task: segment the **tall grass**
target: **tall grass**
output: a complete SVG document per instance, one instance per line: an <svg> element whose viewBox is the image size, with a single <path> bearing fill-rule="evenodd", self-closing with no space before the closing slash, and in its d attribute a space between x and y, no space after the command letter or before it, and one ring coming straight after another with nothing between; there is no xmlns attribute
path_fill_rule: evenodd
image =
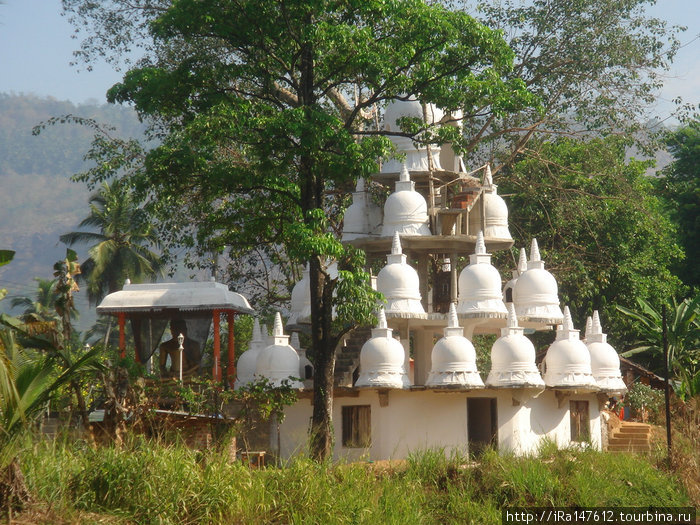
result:
<svg viewBox="0 0 700 525"><path fill-rule="evenodd" d="M424 451L397 465L390 466L364 463L332 465L297 458L280 468L253 470L228 460L227 454L214 452L198 453L180 445L169 445L133 437L124 448L92 448L75 441L37 442L32 454L25 454L23 468L36 499L70 523L93 522L95 513L118 522L152 524L186 523L413 524L446 523L500 524L502 506L580 505L689 505L689 500L678 481L638 456L606 454L592 451L557 451L549 447L537 457L515 457L487 451L478 463L456 454L447 458L440 450Z"/></svg>

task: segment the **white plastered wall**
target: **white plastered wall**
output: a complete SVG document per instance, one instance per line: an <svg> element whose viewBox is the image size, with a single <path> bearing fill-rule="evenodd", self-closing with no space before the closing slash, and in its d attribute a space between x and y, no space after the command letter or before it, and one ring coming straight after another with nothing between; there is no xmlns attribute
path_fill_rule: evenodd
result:
<svg viewBox="0 0 700 525"><path fill-rule="evenodd" d="M334 459L360 460L404 459L412 452L428 449L444 448L446 455L456 449L466 454L468 447L467 414L467 397L497 398L499 450L511 452L517 455L535 454L544 440L554 441L561 448L571 446L570 433L569 400L589 401L591 444L596 450L601 448L600 412L595 394L568 394L559 400L549 389L535 398L536 391L497 389L439 392L432 390L392 390L381 394L372 389L359 390L357 397L335 396L333 416L335 428ZM287 458L299 453L306 453L312 407L309 399L301 399L293 406L285 410L286 417L281 426L281 456ZM342 406L369 405L371 409L372 444L369 449L342 447Z"/></svg>

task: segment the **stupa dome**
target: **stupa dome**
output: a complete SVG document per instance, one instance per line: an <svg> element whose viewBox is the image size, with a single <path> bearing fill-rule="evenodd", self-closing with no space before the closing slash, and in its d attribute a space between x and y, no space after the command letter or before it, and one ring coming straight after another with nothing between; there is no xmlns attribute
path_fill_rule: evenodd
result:
<svg viewBox="0 0 700 525"><path fill-rule="evenodd" d="M587 345L591 358L591 367L593 375L599 387L603 390L609 393L623 393L628 390L622 378L620 368L620 360L617 352L607 341L607 336L602 331L598 311L594 311L592 319L591 328L587 333Z"/></svg>
<svg viewBox="0 0 700 525"><path fill-rule="evenodd" d="M533 344L524 334L523 328L518 326L515 310L513 303L507 303L508 311L507 326L501 329L501 337L494 342L491 351L491 369L486 382L487 386L511 388L544 387L545 384L536 365L536 353Z"/></svg>
<svg viewBox="0 0 700 525"><path fill-rule="evenodd" d="M384 215L382 231L382 236L392 236L396 232L406 235L430 235L429 220L425 198L419 193L415 191L415 186L411 179L404 163L399 179L395 184L395 191L387 199L384 206Z"/></svg>
<svg viewBox="0 0 700 525"><path fill-rule="evenodd" d="M494 238L512 240L508 225L508 208L502 197L497 194L497 185L494 185L490 166L488 164L485 171L484 180L482 187L482 196L485 209L484 217L485 217L484 232L485 238ZM479 214L470 214L470 230L475 231L481 227L480 218Z"/></svg>
<svg viewBox="0 0 700 525"><path fill-rule="evenodd" d="M255 317L252 332L252 338L249 344L249 348L241 354L237 362L237 367L236 369L237 377L233 388L238 389L255 381L255 376L257 365L257 360L265 344L262 337L259 321Z"/></svg>
<svg viewBox="0 0 700 525"><path fill-rule="evenodd" d="M579 331L573 329L573 324L568 307L565 307L563 325L558 327L556 339L548 349L545 359L546 371L544 376L545 386L552 387L575 388L590 390L599 390L592 373L591 364L591 357L587 347L579 338Z"/></svg>
<svg viewBox="0 0 700 525"><path fill-rule="evenodd" d="M470 255L470 264L462 270L459 276L458 286L459 294L459 302L456 311L461 314L486 314L497 317L505 317L507 311L502 298L502 282L501 277L497 269L491 265L491 255L486 252L483 232L478 232L477 240L474 254Z"/></svg>
<svg viewBox="0 0 700 525"><path fill-rule="evenodd" d="M426 382L427 386L437 387L446 386L452 387L475 388L483 387L484 384L477 370L475 349L470 341L463 336L463 329L459 326L455 304L451 302L449 314L449 324L444 330L444 337L437 341L433 347L431 356L432 367Z"/></svg>
<svg viewBox="0 0 700 525"><path fill-rule="evenodd" d="M561 322L563 315L559 306L558 285L553 275L544 269L544 263L541 259L536 239L532 239L530 258L527 264L527 270L519 276L513 290L513 298L518 318L525 318L542 320L551 324L557 324Z"/></svg>
<svg viewBox="0 0 700 525"><path fill-rule="evenodd" d="M257 361L256 375L267 378L273 386L277 387L282 386L282 381L287 380L292 388L303 388L303 384L296 379L289 379L298 377L299 371L299 357L295 349L289 345L289 336L284 335L281 316L278 311L275 317L272 339L272 343L261 351Z"/></svg>
<svg viewBox="0 0 700 525"><path fill-rule="evenodd" d="M512 276L511 280L507 282L503 289L503 299L504 303L513 303L513 290L519 276L527 270L527 254L525 248L520 248L518 265L516 269L512 271Z"/></svg>
<svg viewBox="0 0 700 525"><path fill-rule="evenodd" d="M420 286L418 274L406 261L406 256L402 252L399 234L395 232L392 245L392 252L387 257L387 265L382 268L377 277L377 290L383 294L387 300L386 311L393 313L416 314L424 314L425 311L421 303Z"/></svg>
<svg viewBox="0 0 700 525"><path fill-rule="evenodd" d="M398 132L402 131L398 121L401 117L417 118L429 125L439 123L445 114L433 104L426 104L424 116L423 104L412 96L408 100L394 100L386 107L384 115L384 130ZM410 171L428 171L430 167L428 160L428 151L426 147L417 148L413 141L410 137L394 136L389 136L398 153L405 155L405 164ZM401 171L401 163L395 159L386 159L381 168L382 173L394 173ZM432 169L441 169L439 158L440 154L440 147L432 144L429 149L432 156Z"/></svg>
<svg viewBox="0 0 700 525"><path fill-rule="evenodd" d="M303 271L302 278L294 286L291 293L290 316L288 319L288 325L292 325L300 322L307 321L311 314L310 285L309 270L307 265Z"/></svg>
<svg viewBox="0 0 700 525"><path fill-rule="evenodd" d="M395 388L399 389L410 386L410 381L404 369L405 350L399 341L392 337L392 329L388 328L383 308L379 311L377 327L372 329L372 336L362 347L360 355L360 375L354 386L358 387Z"/></svg>
<svg viewBox="0 0 700 525"><path fill-rule="evenodd" d="M343 217L343 226L342 241L346 241L379 233L382 221L381 210L369 197L365 189L365 182L363 178L359 178L357 183L356 190L353 194L353 202L346 210Z"/></svg>

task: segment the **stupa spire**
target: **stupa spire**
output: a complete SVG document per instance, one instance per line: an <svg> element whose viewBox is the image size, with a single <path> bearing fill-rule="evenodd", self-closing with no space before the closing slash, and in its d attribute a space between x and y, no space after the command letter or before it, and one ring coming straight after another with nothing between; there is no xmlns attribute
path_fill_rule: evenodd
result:
<svg viewBox="0 0 700 525"><path fill-rule="evenodd" d="M410 181L410 177L407 165L405 162L402 164L402 168L400 174L399 180L402 182L408 182Z"/></svg>
<svg viewBox="0 0 700 525"><path fill-rule="evenodd" d="M484 235L482 230L480 230L477 235L475 249L475 254L480 255L486 254L486 247L484 239Z"/></svg>
<svg viewBox="0 0 700 525"><path fill-rule="evenodd" d="M384 329L388 328L385 312L384 308L382 307L377 314L378 321L377 326L377 328Z"/></svg>
<svg viewBox="0 0 700 525"><path fill-rule="evenodd" d="M519 259L517 267L518 272L521 274L527 270L527 253L525 247L522 247L520 250Z"/></svg>
<svg viewBox="0 0 700 525"><path fill-rule="evenodd" d="M511 302L506 304L507 312L507 328L514 328L518 327L517 315L516 315L514 303Z"/></svg>
<svg viewBox="0 0 700 525"><path fill-rule="evenodd" d="M393 237L391 254L394 255L398 255L402 254L402 248L400 240L400 236L398 232L395 232Z"/></svg>
<svg viewBox="0 0 700 525"><path fill-rule="evenodd" d="M486 164L484 179L484 186L490 187L493 186L493 182L492 173L491 169L490 164Z"/></svg>
<svg viewBox="0 0 700 525"><path fill-rule="evenodd" d="M456 308L456 303L452 302L451 304L450 302L449 315L449 320L448 327L453 328L457 328L460 326L459 325Z"/></svg>
<svg viewBox="0 0 700 525"><path fill-rule="evenodd" d="M273 331L273 335L276 337L284 335L281 315L278 311L275 316Z"/></svg>
<svg viewBox="0 0 700 525"><path fill-rule="evenodd" d="M593 313L592 319L591 334L601 334L603 333L601 324L599 314L597 310L594 310Z"/></svg>
<svg viewBox="0 0 700 525"><path fill-rule="evenodd" d="M538 246L537 239L533 237L531 244L530 262L537 262L541 261L541 258Z"/></svg>

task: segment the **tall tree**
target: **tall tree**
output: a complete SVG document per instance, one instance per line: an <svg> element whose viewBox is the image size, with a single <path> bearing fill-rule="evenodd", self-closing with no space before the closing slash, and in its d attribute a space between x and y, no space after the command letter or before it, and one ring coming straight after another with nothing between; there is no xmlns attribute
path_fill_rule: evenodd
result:
<svg viewBox="0 0 700 525"><path fill-rule="evenodd" d="M668 135L666 143L675 160L662 172L662 176L658 181L662 194L668 205L668 212L678 227L679 239L685 253L685 258L677 267L678 274L685 284L697 290L700 285L700 266L697 262L700 258L700 120L695 119Z"/></svg>
<svg viewBox="0 0 700 525"><path fill-rule="evenodd" d="M293 261L309 263L312 312L311 341L316 370L311 438L314 457L325 458L330 453L332 440L331 417L335 348L343 334L358 322L368 322L376 304L361 253L342 245L332 233L332 192L377 169L376 159L391 152L386 133L372 126L374 112L389 100L415 97L448 110L463 110L466 120L482 113L503 113L533 101L518 79L503 80L510 72L513 55L500 36L464 14L418 1L307 2L186 0L171 4L149 24L156 50L109 92L110 101L132 102L140 112L168 125L162 144L148 155L145 170L135 182L155 196L151 208L179 235L177 240L205 247L280 245ZM416 122L406 122L401 134L425 141L433 137ZM326 271L329 258L341 262L337 280Z"/></svg>
<svg viewBox="0 0 700 525"><path fill-rule="evenodd" d="M87 285L88 298L92 303L96 303L107 294L120 290L124 282L128 278L136 282L157 277L162 270L163 264L160 255L152 250L160 245L159 239L144 210L139 206L134 194L127 184L119 181L103 183L90 199L90 214L79 223L81 228L90 228L94 231L78 231L61 235L60 240L70 246L81 243L90 244L89 257L81 265L81 272L77 277Z"/></svg>
<svg viewBox="0 0 700 525"><path fill-rule="evenodd" d="M629 347L636 332L630 321L616 310L615 304L632 306L638 297L659 305L659 298L669 297L678 292L681 282L671 273L671 266L683 255L675 242L673 226L665 216L652 180L644 174L650 163L625 158L628 142L617 137L584 141L564 138L551 142L533 142L512 168L504 171L499 188L504 194L509 194L509 220L516 247L529 247L531 238L536 237L548 268L557 277L561 298L571 309L576 321L581 324L594 308L603 311L607 330L612 340L623 347ZM498 254L496 259L512 267L512 257Z"/></svg>

